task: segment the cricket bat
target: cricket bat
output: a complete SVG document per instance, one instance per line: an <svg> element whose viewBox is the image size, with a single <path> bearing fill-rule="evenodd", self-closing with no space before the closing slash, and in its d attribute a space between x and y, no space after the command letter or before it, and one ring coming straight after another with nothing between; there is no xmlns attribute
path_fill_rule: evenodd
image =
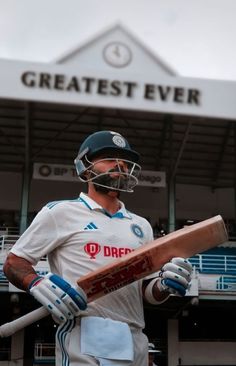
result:
<svg viewBox="0 0 236 366"><path fill-rule="evenodd" d="M144 245L116 260L90 273L79 278L77 284L86 292L88 303L119 289L133 282L143 278L161 269L162 266L174 257L179 257L188 258L223 243L227 241L228 237L222 216L218 215L211 218L173 232ZM0 336L5 337L9 336L21 329L50 314L45 307L41 307L13 321L0 326Z"/></svg>

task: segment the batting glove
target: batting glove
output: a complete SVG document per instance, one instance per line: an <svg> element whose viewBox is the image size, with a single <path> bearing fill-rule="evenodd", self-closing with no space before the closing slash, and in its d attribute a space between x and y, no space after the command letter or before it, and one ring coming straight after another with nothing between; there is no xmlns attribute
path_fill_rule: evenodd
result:
<svg viewBox="0 0 236 366"><path fill-rule="evenodd" d="M174 257L171 261L165 264L162 268L159 274L159 278L157 282L157 286L160 292L165 291L178 296L185 296L187 289L189 289L191 281L192 270L192 266L190 262L186 259L179 257Z"/></svg>
<svg viewBox="0 0 236 366"><path fill-rule="evenodd" d="M29 286L29 290L30 294L50 311L50 312L60 323L78 316L80 314L81 310L85 310L87 306L87 300L86 295L81 288L75 289L67 282L62 278L55 274L49 273L44 277L38 276L33 280Z"/></svg>

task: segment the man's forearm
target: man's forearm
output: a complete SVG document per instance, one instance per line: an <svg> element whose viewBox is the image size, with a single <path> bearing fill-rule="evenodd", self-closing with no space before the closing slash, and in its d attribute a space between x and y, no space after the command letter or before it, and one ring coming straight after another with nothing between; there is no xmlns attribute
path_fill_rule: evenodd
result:
<svg viewBox="0 0 236 366"><path fill-rule="evenodd" d="M18 288L22 290L27 291L28 287L31 282L37 275L30 262L29 262L25 259L17 256L11 253L7 256L7 258L4 264L3 270L6 276L11 283Z"/></svg>
<svg viewBox="0 0 236 366"><path fill-rule="evenodd" d="M167 300L170 294L167 292L160 292L160 291L156 285L155 286L155 281L159 280L156 278L152 279L152 280L144 280L143 283L143 296L145 300L149 302L145 295L146 291L146 290L148 286L152 281L153 280L154 284L152 286L150 290L151 294L151 297L153 297L153 303L161 303Z"/></svg>

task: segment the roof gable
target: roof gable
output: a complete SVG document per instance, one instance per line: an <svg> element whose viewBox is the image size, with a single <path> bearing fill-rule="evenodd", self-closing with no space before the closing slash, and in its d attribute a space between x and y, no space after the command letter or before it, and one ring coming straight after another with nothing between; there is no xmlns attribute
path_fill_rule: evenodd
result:
<svg viewBox="0 0 236 366"><path fill-rule="evenodd" d="M86 66L87 69L109 71L128 74L139 74L143 73L148 74L154 74L155 78L161 75L176 75L177 73L165 62L158 56L154 54L128 30L122 24L116 24L97 35L82 45L76 47L55 60L56 63L82 67Z"/></svg>

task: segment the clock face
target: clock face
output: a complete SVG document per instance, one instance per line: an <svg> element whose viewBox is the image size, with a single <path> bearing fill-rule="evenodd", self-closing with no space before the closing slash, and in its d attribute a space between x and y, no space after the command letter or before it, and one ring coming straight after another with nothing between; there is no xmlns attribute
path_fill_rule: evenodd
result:
<svg viewBox="0 0 236 366"><path fill-rule="evenodd" d="M103 56L106 62L110 65L114 67L122 67L127 66L130 62L132 58L132 55L130 50L127 45L124 44L120 42L112 42L105 46L104 50L103 51Z"/></svg>

